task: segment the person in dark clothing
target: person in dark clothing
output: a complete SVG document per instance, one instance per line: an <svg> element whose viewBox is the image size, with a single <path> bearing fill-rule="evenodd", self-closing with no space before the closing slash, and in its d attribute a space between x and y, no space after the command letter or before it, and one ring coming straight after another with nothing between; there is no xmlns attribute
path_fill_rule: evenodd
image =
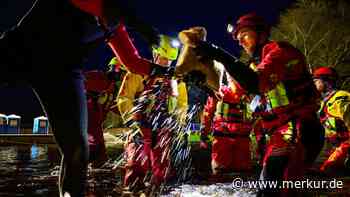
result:
<svg viewBox="0 0 350 197"><path fill-rule="evenodd" d="M83 77L81 71L82 60L87 51L96 45L97 41L89 42L90 36L86 32L97 32L99 27L94 21L97 16L103 23L118 22L121 18L129 25L142 34L151 43L158 43L157 35L155 30L138 19L128 7L129 2L116 0L83 1L79 0L54 0L48 1L36 0L31 8L15 27L3 33L0 40L0 63L1 67L0 78L0 85L17 82L30 84L38 98L40 98L41 104L49 118L55 138L62 156L61 169L59 179L59 190L60 196L84 196L88 157L87 130L87 108L86 97L84 93ZM100 41L104 40L103 36Z"/></svg>

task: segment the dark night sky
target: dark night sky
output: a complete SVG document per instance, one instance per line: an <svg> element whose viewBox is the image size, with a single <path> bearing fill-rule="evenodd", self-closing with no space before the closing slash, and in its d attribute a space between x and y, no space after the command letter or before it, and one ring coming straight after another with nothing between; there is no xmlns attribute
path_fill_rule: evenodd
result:
<svg viewBox="0 0 350 197"><path fill-rule="evenodd" d="M230 51L235 55L239 54L238 45L224 32L226 31L225 22L229 16L235 18L249 11L255 11L266 18L272 24L278 21L279 11L288 6L293 0L239 0L193 1L187 0L167 1L153 0L149 1L139 0L135 0L136 10L138 15L154 26L162 33L173 35L185 28L198 25L206 27L208 32L208 40ZM7 87L5 88L0 88L0 113L9 114L13 113L22 116L23 122L31 123L32 118L42 114L39 103L34 96L29 87ZM34 0L2 0L0 8L0 32L12 26L21 18L30 7ZM89 69L97 67L105 64L112 55L108 48L104 46L100 46L89 58L88 65L84 65ZM143 48L141 55L150 58L150 52ZM142 47L144 44L140 41L136 45Z"/></svg>

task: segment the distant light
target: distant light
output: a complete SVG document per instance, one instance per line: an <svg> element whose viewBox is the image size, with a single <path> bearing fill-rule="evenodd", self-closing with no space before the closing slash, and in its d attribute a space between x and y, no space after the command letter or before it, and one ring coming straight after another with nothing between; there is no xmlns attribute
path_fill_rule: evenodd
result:
<svg viewBox="0 0 350 197"><path fill-rule="evenodd" d="M232 24L228 24L227 27L227 31L228 33L232 33L234 29L234 26Z"/></svg>
<svg viewBox="0 0 350 197"><path fill-rule="evenodd" d="M180 43L177 39L173 39L171 42L171 46L175 48L176 48L180 47Z"/></svg>
<svg viewBox="0 0 350 197"><path fill-rule="evenodd" d="M34 143L31 147L31 160L37 159L37 158L39 155L39 149L38 148Z"/></svg>

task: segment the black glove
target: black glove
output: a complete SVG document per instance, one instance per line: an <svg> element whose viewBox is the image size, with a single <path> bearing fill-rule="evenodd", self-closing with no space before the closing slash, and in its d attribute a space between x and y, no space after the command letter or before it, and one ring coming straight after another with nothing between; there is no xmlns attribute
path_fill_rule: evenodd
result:
<svg viewBox="0 0 350 197"><path fill-rule="evenodd" d="M152 62L152 67L151 76L173 76L175 72L175 68L170 66L171 67L166 67L153 63Z"/></svg>
<svg viewBox="0 0 350 197"><path fill-rule="evenodd" d="M197 56L199 56L200 60L215 60L221 62L224 66L227 72L246 90L251 93L257 94L259 93L258 88L258 76L256 72L255 72L246 65L238 60L240 59L233 56L223 49L213 44L204 41L200 41L194 50Z"/></svg>
<svg viewBox="0 0 350 197"><path fill-rule="evenodd" d="M202 60L211 60L216 59L218 51L217 52L218 48L216 45L203 41L200 41L194 49L195 52L198 57Z"/></svg>
<svg viewBox="0 0 350 197"><path fill-rule="evenodd" d="M127 26L131 28L140 33L143 38L150 46L158 44L160 39L158 35L159 35L158 31L150 25L148 24L140 18L139 18L137 13L135 9L136 7L135 1L130 0L126 1L118 0L103 0L103 8L104 16L108 24L114 26L121 20L123 20Z"/></svg>

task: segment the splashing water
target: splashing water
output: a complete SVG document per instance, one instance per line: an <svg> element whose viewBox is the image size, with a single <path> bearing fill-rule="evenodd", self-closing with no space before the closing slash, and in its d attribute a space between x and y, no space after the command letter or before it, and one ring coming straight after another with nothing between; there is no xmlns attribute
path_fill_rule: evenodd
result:
<svg viewBox="0 0 350 197"><path fill-rule="evenodd" d="M191 177L192 171L192 167L191 148L188 141L188 137L190 130L190 123L198 111L200 111L201 107L197 105L193 106L187 113L177 109L171 111L168 109L168 105L171 88L167 82L153 84L150 89L143 92L135 101L136 105L129 112L129 119L127 119L126 123L131 129L128 133L121 138L129 142L133 142L137 147L134 151L128 153L124 152L121 156L115 159L114 164L117 166L125 165L128 155L133 155L135 160L145 164L150 158L141 151L144 147L144 141L142 131L140 128L151 128L153 150L158 148L162 150L158 162L161 164L169 162L169 164L165 166L165 177L172 177L171 182L180 183L187 181ZM155 172L149 171L149 175L145 176L145 181L152 180ZM162 182L158 189L162 190L166 182ZM176 168L176 176L173 175Z"/></svg>

